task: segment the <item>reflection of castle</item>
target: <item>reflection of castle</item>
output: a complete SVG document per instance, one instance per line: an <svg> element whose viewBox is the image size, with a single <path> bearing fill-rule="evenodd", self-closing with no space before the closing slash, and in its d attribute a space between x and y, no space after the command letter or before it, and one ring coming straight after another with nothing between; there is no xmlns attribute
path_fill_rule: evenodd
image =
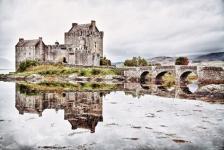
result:
<svg viewBox="0 0 224 150"><path fill-rule="evenodd" d="M64 119L69 121L72 126L72 130L73 129L81 128L90 129L92 133L95 132L95 128L97 124L99 121L103 121L102 110L102 97L99 92L75 92L53 93L33 93L29 91L25 92L21 90L19 92L19 89L16 93L16 107L18 110L20 114L27 113L35 113L40 115L38 116L42 116L42 112L46 109L56 109L54 110L64 109Z"/></svg>

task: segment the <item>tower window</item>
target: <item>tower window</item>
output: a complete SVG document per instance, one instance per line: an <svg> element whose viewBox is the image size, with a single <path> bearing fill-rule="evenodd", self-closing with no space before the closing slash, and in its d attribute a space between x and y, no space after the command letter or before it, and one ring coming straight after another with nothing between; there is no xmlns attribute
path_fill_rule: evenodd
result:
<svg viewBox="0 0 224 150"><path fill-rule="evenodd" d="M96 47L96 41L95 43L95 49Z"/></svg>

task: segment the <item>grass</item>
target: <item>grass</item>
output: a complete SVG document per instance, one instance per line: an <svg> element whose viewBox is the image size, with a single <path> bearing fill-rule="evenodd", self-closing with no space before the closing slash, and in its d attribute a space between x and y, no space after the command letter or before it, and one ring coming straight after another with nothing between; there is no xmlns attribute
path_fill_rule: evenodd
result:
<svg viewBox="0 0 224 150"><path fill-rule="evenodd" d="M92 76L98 76L115 75L120 75L121 73L121 71L115 68L97 68L91 67L87 68L75 67L68 67L61 65L40 65L36 66L32 66L26 69L25 71L16 73L17 76L28 76L32 74L39 74L43 76L61 76L73 74L77 74L79 76L91 77Z"/></svg>
<svg viewBox="0 0 224 150"><path fill-rule="evenodd" d="M171 74L167 73L163 75L165 76L162 77L162 85L166 87L170 87L168 88L175 86L175 77Z"/></svg>
<svg viewBox="0 0 224 150"><path fill-rule="evenodd" d="M198 79L198 76L196 74L192 73L190 73L185 80L189 83L192 83Z"/></svg>
<svg viewBox="0 0 224 150"><path fill-rule="evenodd" d="M92 90L90 91L101 90L114 90L118 87L117 86L116 84L96 83L79 83L75 84L66 82L62 83L63 82L50 82L46 81L34 84L35 83L30 83L23 81L24 82L20 82L19 85L20 88L16 89L21 91L24 93L30 93L34 91L55 91L59 92L76 90L77 91L85 91ZM28 92L23 92L26 91Z"/></svg>

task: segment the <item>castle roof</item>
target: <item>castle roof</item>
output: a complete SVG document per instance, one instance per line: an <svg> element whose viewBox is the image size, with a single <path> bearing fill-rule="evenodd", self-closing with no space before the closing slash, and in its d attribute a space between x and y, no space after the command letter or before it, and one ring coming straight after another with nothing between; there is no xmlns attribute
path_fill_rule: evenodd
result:
<svg viewBox="0 0 224 150"><path fill-rule="evenodd" d="M37 39L29 40L23 40L23 39L19 41L16 45L17 46L29 47L30 46L36 46L39 42L41 40Z"/></svg>
<svg viewBox="0 0 224 150"><path fill-rule="evenodd" d="M89 30L95 28L96 31L98 32L99 31L97 27L96 26L95 21L91 21L91 23L85 24L72 23L72 28L67 32L74 32L80 30Z"/></svg>

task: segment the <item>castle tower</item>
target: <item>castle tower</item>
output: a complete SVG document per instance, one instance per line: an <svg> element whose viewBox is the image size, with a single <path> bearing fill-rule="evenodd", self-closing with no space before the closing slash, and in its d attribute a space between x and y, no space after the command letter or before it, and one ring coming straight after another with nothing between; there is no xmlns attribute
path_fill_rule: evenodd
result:
<svg viewBox="0 0 224 150"><path fill-rule="evenodd" d="M90 24L82 24L72 23L72 27L69 31L65 33L65 44L70 45L75 50L84 50L89 52L93 54L99 54L101 58L103 55L103 32L98 30L97 26L96 28L96 23L93 19Z"/></svg>

